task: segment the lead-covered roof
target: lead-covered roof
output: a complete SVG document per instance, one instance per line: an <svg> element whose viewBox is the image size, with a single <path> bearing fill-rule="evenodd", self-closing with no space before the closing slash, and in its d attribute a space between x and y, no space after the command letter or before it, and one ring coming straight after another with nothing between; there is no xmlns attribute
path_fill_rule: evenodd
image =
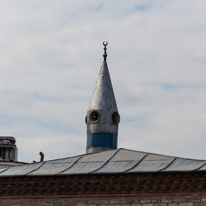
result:
<svg viewBox="0 0 206 206"><path fill-rule="evenodd" d="M206 160L198 160L181 158L137 151L134 151L126 149L116 149L112 150L98 153L87 154L73 157L34 163L24 165L2 168L0 170L0 177L7 176L37 176L70 175L81 175L96 174L100 174L141 173L151 173L180 172L206 171Z"/></svg>

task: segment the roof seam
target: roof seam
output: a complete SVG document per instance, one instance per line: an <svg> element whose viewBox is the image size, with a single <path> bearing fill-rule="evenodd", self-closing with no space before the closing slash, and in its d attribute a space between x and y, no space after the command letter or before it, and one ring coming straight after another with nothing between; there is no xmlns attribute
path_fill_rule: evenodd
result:
<svg viewBox="0 0 206 206"><path fill-rule="evenodd" d="M200 169L206 165L206 161L203 165L195 169L194 171L196 171Z"/></svg>
<svg viewBox="0 0 206 206"><path fill-rule="evenodd" d="M9 168L8 166L6 169L0 172L0 174L8 170Z"/></svg>
<svg viewBox="0 0 206 206"><path fill-rule="evenodd" d="M127 172L133 169L140 164L143 160L144 159L149 155L147 154L141 158L134 166L129 169L128 169L123 172Z"/></svg>
<svg viewBox="0 0 206 206"><path fill-rule="evenodd" d="M71 169L83 156L83 155L79 157L72 165L60 172L55 175L60 174L66 171L67 170Z"/></svg>
<svg viewBox="0 0 206 206"><path fill-rule="evenodd" d="M25 173L25 175L29 175L28 174L33 172L37 170L46 163L44 161L39 167L27 173Z"/></svg>
<svg viewBox="0 0 206 206"><path fill-rule="evenodd" d="M114 157L121 149L121 148L117 150L105 163L99 168L93 171L89 172L90 173L88 174L93 173L101 169Z"/></svg>
<svg viewBox="0 0 206 206"><path fill-rule="evenodd" d="M167 166L157 171L162 171L166 169L172 165L175 161L177 158L174 158Z"/></svg>

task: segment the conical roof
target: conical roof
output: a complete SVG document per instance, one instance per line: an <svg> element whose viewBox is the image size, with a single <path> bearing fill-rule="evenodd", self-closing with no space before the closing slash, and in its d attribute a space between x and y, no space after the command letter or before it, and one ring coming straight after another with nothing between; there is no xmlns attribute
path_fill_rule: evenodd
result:
<svg viewBox="0 0 206 206"><path fill-rule="evenodd" d="M103 61L98 78L96 84L91 101L89 106L88 111L95 110L107 110L118 111L114 94L112 85L108 68L107 63L106 61Z"/></svg>

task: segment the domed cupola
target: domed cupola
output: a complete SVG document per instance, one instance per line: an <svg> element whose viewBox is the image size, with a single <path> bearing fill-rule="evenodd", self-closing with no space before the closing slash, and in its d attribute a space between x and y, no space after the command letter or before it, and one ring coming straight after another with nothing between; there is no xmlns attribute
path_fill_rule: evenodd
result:
<svg viewBox="0 0 206 206"><path fill-rule="evenodd" d="M108 68L106 60L107 56L106 47L108 43L103 42L104 48L104 52L103 56L104 58L96 84L92 97L87 113L86 119L87 129L87 147L86 152L91 153L103 151L117 148L118 136L118 125L120 121L120 117L118 111L116 102L110 77Z"/></svg>

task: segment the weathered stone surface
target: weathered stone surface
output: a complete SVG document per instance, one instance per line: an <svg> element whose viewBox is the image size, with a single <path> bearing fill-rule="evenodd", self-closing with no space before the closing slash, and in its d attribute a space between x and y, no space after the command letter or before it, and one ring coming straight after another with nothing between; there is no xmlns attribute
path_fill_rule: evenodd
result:
<svg viewBox="0 0 206 206"><path fill-rule="evenodd" d="M121 206L206 206L206 197L204 196L200 196L193 194L191 198L189 195L176 197L172 196L171 197L167 196L163 198L159 197L143 198L137 196L137 198L131 197L133 198L114 198L114 197L110 199L109 197L105 198L93 197L95 198L85 199L84 198L80 199L76 198L77 199L66 199L62 198L56 199L47 199L43 200L35 199L27 199L25 198L21 200L20 199L16 200L12 199L8 200L1 200L0 198L0 206L54 206L67 206Z"/></svg>
<svg viewBox="0 0 206 206"><path fill-rule="evenodd" d="M206 206L206 202L201 202L199 203L194 203L194 206Z"/></svg>
<svg viewBox="0 0 206 206"><path fill-rule="evenodd" d="M199 198L187 198L186 201L189 202L193 203L194 202L200 202L201 199Z"/></svg>
<svg viewBox="0 0 206 206"><path fill-rule="evenodd" d="M74 205L78 204L79 201L75 200L67 200L65 204L66 205Z"/></svg>
<svg viewBox="0 0 206 206"><path fill-rule="evenodd" d="M14 206L21 206L21 203L12 203L9 205Z"/></svg>
<svg viewBox="0 0 206 206"><path fill-rule="evenodd" d="M121 198L120 203L123 203L121 204L127 203L127 199L122 199Z"/></svg>
<svg viewBox="0 0 206 206"><path fill-rule="evenodd" d="M52 201L46 201L42 204L45 205L54 205L54 202Z"/></svg>
<svg viewBox="0 0 206 206"><path fill-rule="evenodd" d="M8 206L10 204L7 202L0 202L0 206Z"/></svg>
<svg viewBox="0 0 206 206"><path fill-rule="evenodd" d="M162 198L161 201L163 203L171 203L173 201L171 199L167 198Z"/></svg>
<svg viewBox="0 0 206 206"><path fill-rule="evenodd" d="M179 203L179 206L193 206L193 203Z"/></svg>
<svg viewBox="0 0 206 206"><path fill-rule="evenodd" d="M150 199L140 199L140 203L150 203Z"/></svg>
<svg viewBox="0 0 206 206"><path fill-rule="evenodd" d="M56 202L55 200L55 205L64 205L64 201L62 200L57 200Z"/></svg>
<svg viewBox="0 0 206 206"><path fill-rule="evenodd" d="M33 202L24 202L23 201L22 206L32 206L37 205Z"/></svg>
<svg viewBox="0 0 206 206"><path fill-rule="evenodd" d="M178 203L169 203L168 206L178 206Z"/></svg>
<svg viewBox="0 0 206 206"><path fill-rule="evenodd" d="M120 205L115 205L118 206L129 206L129 204L122 204Z"/></svg>
<svg viewBox="0 0 206 206"><path fill-rule="evenodd" d="M172 202L181 203L182 202L183 203L187 201L187 199L185 198L172 198Z"/></svg>
<svg viewBox="0 0 206 206"><path fill-rule="evenodd" d="M143 204L143 206L153 206L153 204Z"/></svg>
<svg viewBox="0 0 206 206"><path fill-rule="evenodd" d="M109 203L109 200L95 200L95 203L98 204L104 204L104 205Z"/></svg>
<svg viewBox="0 0 206 206"><path fill-rule="evenodd" d="M129 199L126 201L130 204L139 203L139 200L137 199Z"/></svg>
<svg viewBox="0 0 206 206"><path fill-rule="evenodd" d="M21 203L12 203L9 205L14 206L21 206Z"/></svg>
<svg viewBox="0 0 206 206"><path fill-rule="evenodd" d="M120 199L112 199L111 198L110 203L117 204L115 203L120 203Z"/></svg>
<svg viewBox="0 0 206 206"><path fill-rule="evenodd" d="M131 204L131 206L142 206L142 204Z"/></svg>
<svg viewBox="0 0 206 206"><path fill-rule="evenodd" d="M167 206L167 204L163 203L158 203L154 204L154 206Z"/></svg>
<svg viewBox="0 0 206 206"><path fill-rule="evenodd" d="M154 203L160 203L161 201L161 199L152 199L151 202Z"/></svg>

